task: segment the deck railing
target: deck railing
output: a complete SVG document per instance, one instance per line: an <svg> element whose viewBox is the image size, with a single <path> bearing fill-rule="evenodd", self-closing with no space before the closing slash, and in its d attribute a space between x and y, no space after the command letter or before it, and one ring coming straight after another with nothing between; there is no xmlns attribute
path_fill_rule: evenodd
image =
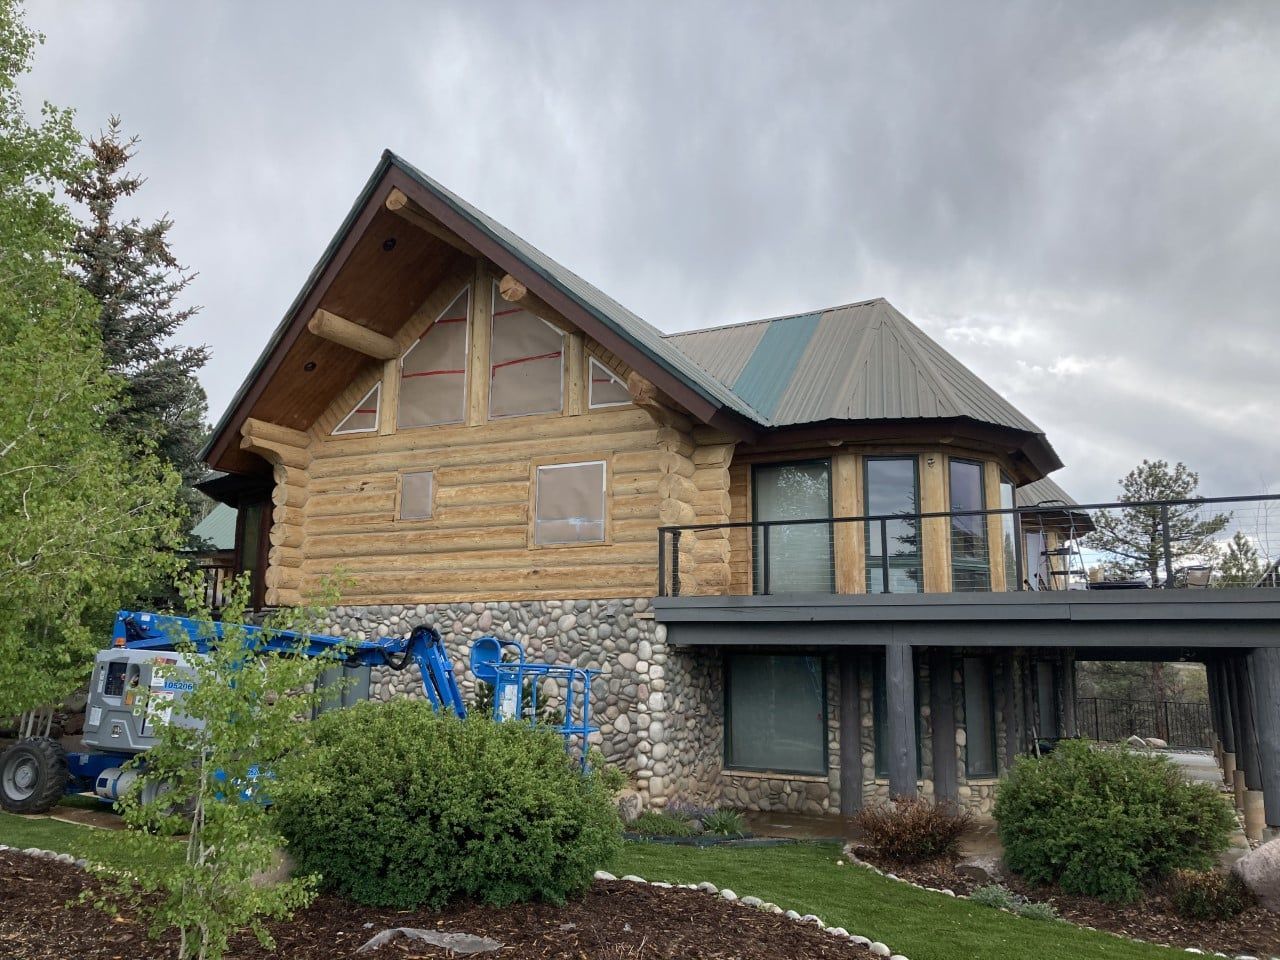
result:
<svg viewBox="0 0 1280 960"><path fill-rule="evenodd" d="M1276 564L1280 554L1280 495L1076 504L1053 503L998 509L735 522L659 528L659 596L900 593L1280 587Z"/></svg>

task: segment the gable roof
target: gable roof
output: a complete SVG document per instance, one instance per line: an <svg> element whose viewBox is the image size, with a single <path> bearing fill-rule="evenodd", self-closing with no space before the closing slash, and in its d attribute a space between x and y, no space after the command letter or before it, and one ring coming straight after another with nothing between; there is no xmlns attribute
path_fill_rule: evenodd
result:
<svg viewBox="0 0 1280 960"><path fill-rule="evenodd" d="M234 469L240 428L292 350L295 364L307 343L306 323L351 256L362 234L376 224L389 191L399 189L433 218L635 369L697 418L748 435L763 430L827 421L967 420L1017 434L1016 444L1041 474L1062 466L1041 430L884 300L873 300L807 314L666 336L622 305L390 151L386 152L213 432L201 457L217 469ZM333 384L334 394L346 384Z"/></svg>
<svg viewBox="0 0 1280 960"><path fill-rule="evenodd" d="M222 503L216 503L213 508L192 530L193 537L205 542L213 551L228 551L235 549L235 535L237 520L237 512L235 508Z"/></svg>

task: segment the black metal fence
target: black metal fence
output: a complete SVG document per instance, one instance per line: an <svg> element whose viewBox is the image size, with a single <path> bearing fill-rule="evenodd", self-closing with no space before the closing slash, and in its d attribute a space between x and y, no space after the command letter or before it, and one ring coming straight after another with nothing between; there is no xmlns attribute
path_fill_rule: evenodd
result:
<svg viewBox="0 0 1280 960"><path fill-rule="evenodd" d="M1079 698L1076 702L1077 723L1081 737L1104 742L1117 742L1135 735L1144 739L1157 738L1166 741L1169 746L1192 749L1210 749L1214 743L1209 704L1205 702L1178 701L1134 700L1103 698Z"/></svg>

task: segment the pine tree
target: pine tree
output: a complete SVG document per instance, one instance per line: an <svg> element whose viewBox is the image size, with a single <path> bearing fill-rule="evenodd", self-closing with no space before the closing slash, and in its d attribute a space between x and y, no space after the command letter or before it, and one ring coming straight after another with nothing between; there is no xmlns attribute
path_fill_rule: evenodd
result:
<svg viewBox="0 0 1280 960"><path fill-rule="evenodd" d="M124 139L119 118L112 116L105 132L88 142L92 164L68 188L68 194L83 205L87 213L73 245L74 275L101 307L99 326L108 368L126 380L120 407L109 425L131 448L151 444L157 454L177 470L184 480L183 498L193 519L198 513L198 495L191 487L204 471L197 455L206 432L207 398L195 374L208 360L208 348L173 344L173 336L200 308L180 305L180 297L195 276L177 261L168 244L172 221L165 216L146 225L138 218L118 218L117 204L137 193L146 180L126 170L140 140L136 136Z"/></svg>
<svg viewBox="0 0 1280 960"><path fill-rule="evenodd" d="M1241 531L1237 530L1228 544L1214 584L1220 587L1254 587L1262 577L1264 566L1257 548L1251 540Z"/></svg>

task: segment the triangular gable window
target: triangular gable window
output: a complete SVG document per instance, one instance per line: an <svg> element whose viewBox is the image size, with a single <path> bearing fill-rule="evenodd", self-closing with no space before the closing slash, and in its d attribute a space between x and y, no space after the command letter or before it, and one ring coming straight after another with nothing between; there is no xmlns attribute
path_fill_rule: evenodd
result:
<svg viewBox="0 0 1280 960"><path fill-rule="evenodd" d="M468 285L402 356L397 418L398 427L419 427L463 422L465 415L467 380L468 325L470 290Z"/></svg>
<svg viewBox="0 0 1280 960"><path fill-rule="evenodd" d="M372 387L368 392L333 430L333 435L348 434L375 431L378 427L380 403L381 381Z"/></svg>
<svg viewBox="0 0 1280 960"><path fill-rule="evenodd" d="M503 299L494 283L491 352L489 413L490 419L542 413L560 413L563 408L563 369L564 335L562 331L520 307Z"/></svg>
<svg viewBox="0 0 1280 960"><path fill-rule="evenodd" d="M593 357L589 363L589 408L593 409L630 404L631 400L630 394L625 384L616 374Z"/></svg>

